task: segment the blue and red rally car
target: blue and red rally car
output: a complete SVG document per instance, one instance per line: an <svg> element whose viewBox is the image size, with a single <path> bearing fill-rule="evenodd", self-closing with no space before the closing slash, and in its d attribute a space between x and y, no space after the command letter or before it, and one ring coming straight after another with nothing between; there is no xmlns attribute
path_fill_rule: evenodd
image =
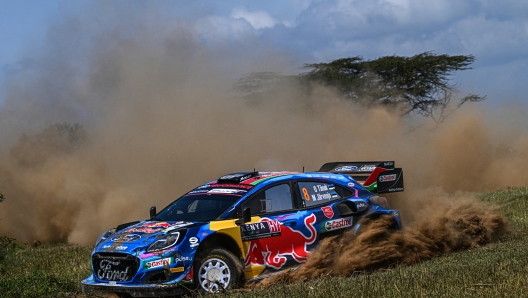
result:
<svg viewBox="0 0 528 298"><path fill-rule="evenodd" d="M375 194L404 191L402 168L395 168L393 161L383 162L336 162L324 164L318 172L242 172L229 174L199 186L176 200L158 213L155 207L151 207L149 220L123 224L102 234L97 241L91 256L92 275L82 281L83 292L106 291L128 294L132 296L154 296L177 295L194 288L213 293L241 285L247 281L258 280L275 274L280 271L305 262L311 249L315 248L320 240L347 230L359 231L363 219L384 215L393 215L395 229L401 229L399 211L389 209L386 199Z"/></svg>

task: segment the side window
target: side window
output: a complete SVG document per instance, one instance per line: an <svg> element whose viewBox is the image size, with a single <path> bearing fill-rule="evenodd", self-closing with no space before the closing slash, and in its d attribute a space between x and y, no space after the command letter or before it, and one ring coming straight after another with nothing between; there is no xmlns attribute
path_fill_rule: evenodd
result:
<svg viewBox="0 0 528 298"><path fill-rule="evenodd" d="M323 204L331 201L340 199L347 195L347 191L341 188L337 189L335 185L331 183L321 182L298 182L300 196L303 201L303 206L308 207Z"/></svg>
<svg viewBox="0 0 528 298"><path fill-rule="evenodd" d="M276 186L269 188L253 197L245 204L244 203L244 208L247 207L251 208L251 214L254 215L270 213L287 210L293 209L291 192L289 184L281 184Z"/></svg>

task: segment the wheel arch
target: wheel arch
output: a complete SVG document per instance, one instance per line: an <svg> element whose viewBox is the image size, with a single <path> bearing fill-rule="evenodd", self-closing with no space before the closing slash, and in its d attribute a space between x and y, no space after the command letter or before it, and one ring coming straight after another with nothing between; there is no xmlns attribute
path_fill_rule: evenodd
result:
<svg viewBox="0 0 528 298"><path fill-rule="evenodd" d="M242 247L240 247L236 240L230 236L226 234L219 232L215 232L217 233L212 234L203 240L198 249L196 253L197 256L201 256L207 251L211 249L218 248L222 248L227 250L234 254L237 258L243 261Z"/></svg>

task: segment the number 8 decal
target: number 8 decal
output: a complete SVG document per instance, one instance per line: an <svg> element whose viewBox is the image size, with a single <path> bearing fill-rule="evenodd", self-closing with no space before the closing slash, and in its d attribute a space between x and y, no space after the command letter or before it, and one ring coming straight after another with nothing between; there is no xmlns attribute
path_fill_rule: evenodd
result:
<svg viewBox="0 0 528 298"><path fill-rule="evenodd" d="M310 201L310 197L306 188L302 188L302 192L306 201Z"/></svg>

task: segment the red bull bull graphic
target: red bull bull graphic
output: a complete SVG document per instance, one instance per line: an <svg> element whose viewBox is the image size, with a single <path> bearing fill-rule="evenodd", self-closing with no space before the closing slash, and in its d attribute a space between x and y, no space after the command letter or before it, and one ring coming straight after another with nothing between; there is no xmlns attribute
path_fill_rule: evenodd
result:
<svg viewBox="0 0 528 298"><path fill-rule="evenodd" d="M125 231L127 233L155 233L171 226L172 225L166 222L151 222L149 223L144 223L139 226L133 227Z"/></svg>
<svg viewBox="0 0 528 298"><path fill-rule="evenodd" d="M306 261L309 253L306 246L313 243L316 239L317 233L314 224L317 218L312 214L304 219L304 224L310 232L310 236L305 236L302 232L295 230L290 227L268 218L262 218L258 224L263 223L262 229L264 232L260 234L267 237L250 240L249 247L245 260L245 268L253 265L268 266L275 269L279 269L285 264L287 260L286 256L291 256L296 262L301 263ZM270 234L280 232L280 237L267 236ZM266 230L269 226L269 231Z"/></svg>

